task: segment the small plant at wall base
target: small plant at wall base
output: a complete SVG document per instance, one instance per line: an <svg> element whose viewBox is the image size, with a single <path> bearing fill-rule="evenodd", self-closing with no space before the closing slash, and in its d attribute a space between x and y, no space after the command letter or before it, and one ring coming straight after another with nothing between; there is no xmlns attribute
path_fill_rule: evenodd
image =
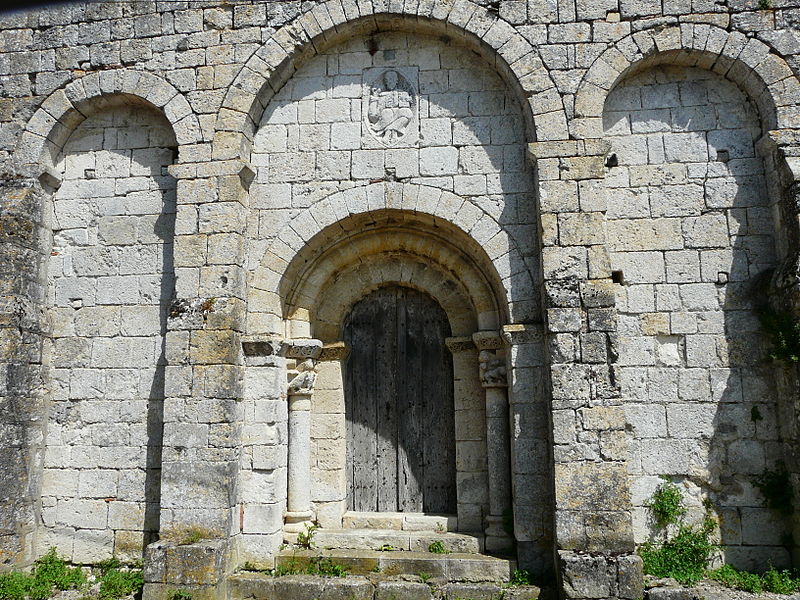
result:
<svg viewBox="0 0 800 600"><path fill-rule="evenodd" d="M23 600L27 598L31 600L43 600L50 597L54 590L79 589L86 585L86 576L80 568L68 566L64 559L57 555L55 548L51 548L49 552L35 562L31 574L16 572L0 574L0 600Z"/></svg>
<svg viewBox="0 0 800 600"><path fill-rule="evenodd" d="M640 548L645 573L658 577L671 577L683 584L694 584L704 576L712 554L716 547L710 538L716 524L711 518L707 518L700 527L682 525L675 536L658 547L648 542Z"/></svg>
<svg viewBox="0 0 800 600"><path fill-rule="evenodd" d="M317 525L305 525L305 531L298 532L296 545L301 548L306 549L313 549L313 539L316 531L320 527Z"/></svg>
<svg viewBox="0 0 800 600"><path fill-rule="evenodd" d="M430 553L441 554L448 554L449 551L441 540L437 540L433 542L428 546L428 550Z"/></svg>
<svg viewBox="0 0 800 600"><path fill-rule="evenodd" d="M644 544L638 549L643 561L644 573L658 577L671 577L684 584L693 584L704 576L712 554L716 546L710 539L717 523L708 515L700 527L695 527L681 524L675 536L660 545L649 543ZM657 488L648 505L653 519L659 528L663 530L669 525L679 524L687 511L683 506L683 497L679 488L674 483L666 482Z"/></svg>
<svg viewBox="0 0 800 600"><path fill-rule="evenodd" d="M522 569L515 569L511 576L510 583L511 586L523 586L534 585L533 577L529 571Z"/></svg>
<svg viewBox="0 0 800 600"><path fill-rule="evenodd" d="M729 587L752 593L769 592L779 594L791 594L800 590L800 577L787 570L780 571L772 567L761 575L738 570L730 565L725 565L708 573L708 577Z"/></svg>
<svg viewBox="0 0 800 600"><path fill-rule="evenodd" d="M308 574L313 575L318 575L324 577L344 577L347 575L347 571L345 567L337 563L330 557L316 557L312 562L308 570Z"/></svg>
<svg viewBox="0 0 800 600"><path fill-rule="evenodd" d="M97 564L96 569L99 573L97 579L100 583L99 596L102 600L112 600L140 592L144 584L143 574L141 569L134 569L128 570L122 568L122 564L117 559L113 558Z"/></svg>

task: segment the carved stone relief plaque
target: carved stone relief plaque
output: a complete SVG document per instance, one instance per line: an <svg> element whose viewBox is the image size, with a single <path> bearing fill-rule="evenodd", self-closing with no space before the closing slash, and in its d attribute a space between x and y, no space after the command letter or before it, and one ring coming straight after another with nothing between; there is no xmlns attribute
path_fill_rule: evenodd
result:
<svg viewBox="0 0 800 600"><path fill-rule="evenodd" d="M363 76L362 138L364 148L403 147L413 147L419 142L419 116L418 67L380 67L364 69Z"/></svg>

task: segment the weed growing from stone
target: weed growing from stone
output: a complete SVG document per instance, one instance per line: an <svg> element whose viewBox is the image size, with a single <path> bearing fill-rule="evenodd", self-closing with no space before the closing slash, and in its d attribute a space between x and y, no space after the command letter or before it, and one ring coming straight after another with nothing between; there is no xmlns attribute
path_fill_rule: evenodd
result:
<svg viewBox="0 0 800 600"><path fill-rule="evenodd" d="M685 585L691 585L706 576L726 586L752 593L770 592L780 594L791 594L800 590L800 575L785 570L780 571L772 567L761 575L738 570L728 564L713 570L707 570L711 556L717 546L710 539L717 523L708 515L701 526L694 527L681 524L676 535L659 546L649 543L642 545L638 551L643 560L644 573L658 577L670 577ZM664 530L667 526L680 523L686 511L682 504L683 498L679 488L668 482L659 486L648 505L654 520L660 529ZM791 513L791 495L785 496L785 490L790 490L788 476L784 468L776 471L769 471L758 478L756 485L766 497L771 508L782 509L788 504ZM711 508L710 503L705 503L707 510Z"/></svg>
<svg viewBox="0 0 800 600"><path fill-rule="evenodd" d="M787 570L780 571L772 567L761 575L738 570L728 564L707 573L709 577L729 587L752 593L770 592L780 594L791 594L800 590L800 577Z"/></svg>
<svg viewBox="0 0 800 600"><path fill-rule="evenodd" d="M716 545L711 541L710 536L716 525L713 519L708 516L700 527L681 525L676 535L660 546L647 543L640 548L640 554L643 560L644 572L657 577L671 577L683 584L693 584L702 579Z"/></svg>
<svg viewBox="0 0 800 600"><path fill-rule="evenodd" d="M417 575L420 579L422 583L427 583L431 580L432 576L429 574L425 572L419 572Z"/></svg>
<svg viewBox="0 0 800 600"><path fill-rule="evenodd" d="M654 493L648 506L657 526L662 529L670 525L678 523L686 512L682 505L682 494L679 488L674 484L670 482L665 482L658 487Z"/></svg>
<svg viewBox="0 0 800 600"><path fill-rule="evenodd" d="M192 600L193 596L189 591L181 589L175 591L169 596L169 600Z"/></svg>
<svg viewBox="0 0 800 600"><path fill-rule="evenodd" d="M318 557L313 559L311 564L308 570L308 574L312 575L316 575L324 577L344 577L348 574L346 569L343 565L336 563L331 557Z"/></svg>
<svg viewBox="0 0 800 600"><path fill-rule="evenodd" d="M320 527L317 525L305 525L305 531L298 532L296 545L301 548L306 549L313 549L313 539L316 531Z"/></svg>
<svg viewBox="0 0 800 600"><path fill-rule="evenodd" d="M695 527L681 524L675 536L659 546L649 542L640 547L639 552L643 561L644 573L658 577L671 577L684 584L692 584L703 578L712 554L717 546L709 539L717 523L708 515L701 526ZM670 482L666 482L657 488L648 506L654 521L660 530L666 530L667 526L680 523L686 511L682 504L683 497L679 488Z"/></svg>
<svg viewBox="0 0 800 600"><path fill-rule="evenodd" d="M290 575L314 575L324 577L345 577L347 574L347 568L336 562L330 557L314 557L307 566L303 567L294 555L287 565L279 565L270 571L270 574L276 577L280 577Z"/></svg>
<svg viewBox="0 0 800 600"><path fill-rule="evenodd" d="M28 595L32 588L33 578L25 573L15 572L0 574L0 599L5 600L24 600Z"/></svg>
<svg viewBox="0 0 800 600"><path fill-rule="evenodd" d="M98 580L100 584L99 593L99 597L103 600L115 600L124 596L137 593L141 591L144 585L143 574L140 569L122 569L122 564L116 559L112 558L98 564L96 568L99 573Z"/></svg>
<svg viewBox="0 0 800 600"><path fill-rule="evenodd" d="M31 600L44 600L50 597L54 590L78 589L86 585L86 576L80 568L68 566L64 560L57 555L55 548L51 548L49 552L35 562L31 574L16 572L0 574L0 600L23 600L27 598Z"/></svg>
<svg viewBox="0 0 800 600"><path fill-rule="evenodd" d="M208 529L196 526L187 526L185 527L180 527L167 530L160 536L167 541L172 541L179 545L190 545L198 542L204 539L210 539L218 536L212 531Z"/></svg>
<svg viewBox="0 0 800 600"><path fill-rule="evenodd" d="M763 329L770 339L772 346L769 353L770 359L792 363L800 362L800 321L788 312L777 311L765 305L756 310Z"/></svg>
<svg viewBox="0 0 800 600"><path fill-rule="evenodd" d="M448 554L449 551L441 540L437 540L433 542L428 546L428 550L430 553L441 554Z"/></svg>
<svg viewBox="0 0 800 600"><path fill-rule="evenodd" d="M288 565L279 565L270 571L271 575L275 577L280 577L289 575L293 575L302 574L303 572L296 563L293 558Z"/></svg>
<svg viewBox="0 0 800 600"><path fill-rule="evenodd" d="M88 584L86 574L78 567L71 567L51 548L47 554L35 562L31 574L15 572L0 575L0 600L43 600L50 597L55 590L63 590L87 588ZM141 564L125 567L115 558L99 562L94 568L95 579L99 586L98 597L103 600L115 600L122 597L140 592L144 584ZM94 596L83 596L88 599Z"/></svg>
<svg viewBox="0 0 800 600"><path fill-rule="evenodd" d="M510 581L510 585L515 586L521 586L534 585L533 579L531 574L529 571L522 569L515 569L511 577Z"/></svg>

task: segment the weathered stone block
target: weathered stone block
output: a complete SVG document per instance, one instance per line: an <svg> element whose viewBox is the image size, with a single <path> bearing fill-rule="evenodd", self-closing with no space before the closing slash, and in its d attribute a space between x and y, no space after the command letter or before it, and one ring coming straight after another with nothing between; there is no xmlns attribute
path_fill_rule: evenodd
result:
<svg viewBox="0 0 800 600"><path fill-rule="evenodd" d="M597 599L613 597L615 595L616 571L614 564L608 558L600 556L581 555L565 551L559 551L559 560L565 596L569 598L582 599Z"/></svg>

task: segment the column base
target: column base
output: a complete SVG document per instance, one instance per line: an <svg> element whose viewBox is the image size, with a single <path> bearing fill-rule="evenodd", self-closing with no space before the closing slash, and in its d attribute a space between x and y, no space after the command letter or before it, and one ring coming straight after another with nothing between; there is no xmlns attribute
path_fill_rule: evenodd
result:
<svg viewBox="0 0 800 600"><path fill-rule="evenodd" d="M505 529L503 525L504 520L502 516L491 515L486 517L485 538L485 550L489 552L511 552L514 548L514 540Z"/></svg>
<svg viewBox="0 0 800 600"><path fill-rule="evenodd" d="M284 513L284 531L287 533L296 533L303 532L307 529L305 528L313 525L314 512L309 510L310 511L288 511Z"/></svg>

